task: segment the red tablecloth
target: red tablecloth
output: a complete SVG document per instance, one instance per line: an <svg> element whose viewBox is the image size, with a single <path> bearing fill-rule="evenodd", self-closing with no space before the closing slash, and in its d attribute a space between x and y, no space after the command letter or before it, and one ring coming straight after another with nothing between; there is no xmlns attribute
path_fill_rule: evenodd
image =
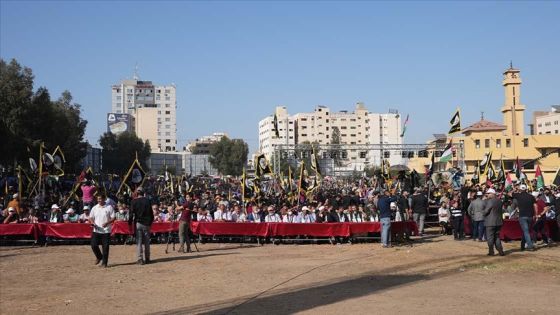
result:
<svg viewBox="0 0 560 315"><path fill-rule="evenodd" d="M350 231L349 224L341 223L268 223L269 227L269 236L286 236L305 235L317 237L342 236L346 237L350 235Z"/></svg>
<svg viewBox="0 0 560 315"><path fill-rule="evenodd" d="M234 235L253 236L257 236L266 237L268 234L268 223L238 223L216 222L192 222L191 229L194 234L209 235Z"/></svg>
<svg viewBox="0 0 560 315"><path fill-rule="evenodd" d="M38 223L37 227L39 234L44 236L60 238L66 239L87 238L91 238L92 229L91 225L82 223Z"/></svg>
<svg viewBox="0 0 560 315"><path fill-rule="evenodd" d="M338 236L347 237L354 234L379 233L381 229L380 222L354 223L314 223L310 224L292 223L234 223L212 222L192 222L191 227L194 234L211 235L240 235L265 237L270 236L282 236L305 235L320 237ZM0 235L34 235L37 240L39 235L60 238L72 239L79 238L91 238L91 228L90 224L72 223L40 223L38 224L0 224ZM151 229L151 233L165 233L178 231L179 222L153 223ZM401 233L407 230L417 235L417 228L415 222L407 221L405 222L392 222L392 233ZM112 234L122 234L129 235L133 232L127 222L120 221L113 224L112 229Z"/></svg>
<svg viewBox="0 0 560 315"><path fill-rule="evenodd" d="M506 240L521 240L523 236L522 230L518 220L504 220L504 223L500 232L500 238ZM555 220L547 220L545 223L545 232L548 237L558 240L559 236L559 231L557 223ZM533 238L535 236L532 228L532 226L530 230ZM539 233L538 238L542 237Z"/></svg>
<svg viewBox="0 0 560 315"><path fill-rule="evenodd" d="M0 235L34 235L35 233L35 224L19 224L15 223L17 224L0 224Z"/></svg>

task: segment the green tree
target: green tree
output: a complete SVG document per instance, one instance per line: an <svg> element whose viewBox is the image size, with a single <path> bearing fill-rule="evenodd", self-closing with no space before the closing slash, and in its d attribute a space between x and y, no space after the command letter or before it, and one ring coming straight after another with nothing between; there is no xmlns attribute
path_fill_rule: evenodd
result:
<svg viewBox="0 0 560 315"><path fill-rule="evenodd" d="M144 171L149 172L146 161L150 155L151 148L148 140L144 142L132 132L123 132L117 136L110 132L106 132L100 137L99 142L103 150L102 156L103 160L103 171L107 173L122 174L124 175L138 154L138 159Z"/></svg>
<svg viewBox="0 0 560 315"><path fill-rule="evenodd" d="M39 145L44 142L47 152L52 153L56 146L60 146L65 155L66 160L65 169L66 173L78 171L79 163L86 153L87 142L83 140L87 121L81 118L81 108L79 104L73 103L71 93L66 90L58 100L53 102L47 89L42 86L33 93L33 82L34 78L31 69L22 66L15 60L11 60L9 64L0 58L0 114L0 150L5 153L0 156L0 164L6 166L18 164L27 166L29 156L38 159Z"/></svg>
<svg viewBox="0 0 560 315"><path fill-rule="evenodd" d="M224 135L218 142L213 143L210 147L210 151L209 162L220 174L225 175L240 176L243 170L243 166L246 164L248 153L248 147L247 143L240 139L230 139Z"/></svg>

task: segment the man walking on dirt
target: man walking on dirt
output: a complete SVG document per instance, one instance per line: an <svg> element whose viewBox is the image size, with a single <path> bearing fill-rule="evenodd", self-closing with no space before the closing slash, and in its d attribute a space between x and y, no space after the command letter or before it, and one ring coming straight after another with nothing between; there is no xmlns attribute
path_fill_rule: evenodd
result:
<svg viewBox="0 0 560 315"><path fill-rule="evenodd" d="M486 228L486 235L488 247L488 256L494 256L494 246L498 251L500 256L504 256L505 254L499 237L501 228L503 224L503 205L501 200L496 197L496 193L494 189L489 188L486 193L488 197L484 210L484 215L485 217L484 224Z"/></svg>
<svg viewBox="0 0 560 315"><path fill-rule="evenodd" d="M150 200L144 196L144 192L141 186L136 191L138 197L131 202L131 209L129 217L129 225L132 225L133 221L136 225L137 258L138 256L137 264L141 265L150 263L150 233L151 225L154 220L154 215L151 206Z"/></svg>

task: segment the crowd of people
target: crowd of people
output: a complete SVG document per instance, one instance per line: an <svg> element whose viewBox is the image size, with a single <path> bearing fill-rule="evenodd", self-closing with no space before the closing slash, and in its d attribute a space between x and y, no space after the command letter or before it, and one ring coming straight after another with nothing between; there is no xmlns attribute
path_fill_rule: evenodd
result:
<svg viewBox="0 0 560 315"><path fill-rule="evenodd" d="M466 218L472 227L472 241L488 241L489 254L494 254L494 247L503 254L498 234L504 219L518 219L524 235L521 245L522 249L536 249L533 230L543 236L544 245L551 242L544 232L544 221L557 219L556 213L560 208L560 188L545 187L539 190L533 190L525 184L516 183L511 190L484 184L467 184L457 188L446 184L405 189L383 189L378 186L368 185L368 180L331 184L328 188L318 188L311 195L303 193L297 196L271 190L249 198L242 198L239 182L226 182L219 180L201 185L197 188L175 193L165 189L158 192L154 189L137 189L129 195L123 194L116 195L100 189L89 180L83 180L77 198L68 198L68 194L45 194L26 201L16 193L6 195L0 205L0 223L7 224L49 222L54 223L93 223L94 207L110 208L114 212L106 214L112 221L122 221L138 223L138 204L134 210L136 200L143 197L146 201L141 206L147 227L154 222L180 222L181 247L189 236L187 224L193 221L206 222L280 222L291 223L380 222L382 247L391 247L390 225L392 221L416 221L420 236L424 234L425 223L433 208L438 209L437 218L443 234L453 234L455 240L465 240L464 224ZM99 226L99 231L108 229ZM186 242L188 252L190 242ZM403 236L408 239L410 233Z"/></svg>

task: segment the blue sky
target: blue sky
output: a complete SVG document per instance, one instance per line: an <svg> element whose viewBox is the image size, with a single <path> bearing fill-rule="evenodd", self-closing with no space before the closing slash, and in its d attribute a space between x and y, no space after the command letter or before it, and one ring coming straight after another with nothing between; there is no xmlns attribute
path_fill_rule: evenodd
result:
<svg viewBox="0 0 560 315"><path fill-rule="evenodd" d="M317 2L234 2L162 2L138 1L108 2L2 1L0 5L0 55L4 60L14 58L34 70L36 87L46 86L54 98L67 88L83 107L84 117L88 120L87 139L94 144L105 130L106 112L110 111L110 86L133 74L134 66L138 61L140 78L160 84L176 83L178 92L178 143L181 148L188 140L223 130L231 136L245 139L254 151L258 143L257 121L273 112L275 105L286 105L290 113L312 111L316 105L327 105L333 110L353 109L356 102L361 101L373 112L385 112L391 107L411 116L405 142L422 144L434 133L445 133L455 108L461 105L464 125L479 120L481 110L489 120L501 121L499 109L503 102L501 74L511 60L522 72L522 100L529 112L559 103L560 71L560 2L554 2Z"/></svg>

